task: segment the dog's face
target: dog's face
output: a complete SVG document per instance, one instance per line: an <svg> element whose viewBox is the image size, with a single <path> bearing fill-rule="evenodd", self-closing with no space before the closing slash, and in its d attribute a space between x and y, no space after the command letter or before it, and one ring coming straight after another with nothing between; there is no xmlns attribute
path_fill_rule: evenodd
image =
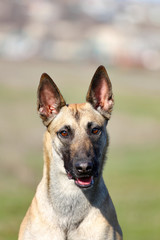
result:
<svg viewBox="0 0 160 240"><path fill-rule="evenodd" d="M77 185L81 188L90 188L101 173L105 154L108 143L108 138L106 128L107 123L110 117L113 104L112 89L110 80L104 67L100 66L93 77L92 81L87 94L87 102L83 104L72 104L66 105L64 100L57 87L52 80L46 73L42 75L38 91L38 110L43 121L51 135L54 149L60 156L64 163L64 168L69 179L74 180L76 185Z"/></svg>
<svg viewBox="0 0 160 240"><path fill-rule="evenodd" d="M48 127L48 131L50 132L53 142L54 148L62 158L64 162L64 167L69 179L74 179L76 184L81 187L87 188L91 186L94 182L94 180L98 175L101 168L100 161L104 152L107 141L107 137L106 128L107 121L96 111L93 108L89 103L84 104L76 104L65 106L61 110L61 111Z"/></svg>

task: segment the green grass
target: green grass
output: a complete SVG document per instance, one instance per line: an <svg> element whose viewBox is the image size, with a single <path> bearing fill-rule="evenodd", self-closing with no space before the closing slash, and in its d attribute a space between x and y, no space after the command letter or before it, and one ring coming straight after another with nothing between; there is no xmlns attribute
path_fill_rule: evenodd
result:
<svg viewBox="0 0 160 240"><path fill-rule="evenodd" d="M128 94L127 92L125 95L119 95L115 97L115 99L118 104L118 106L117 111L119 112L126 113L134 117L141 117L152 118L158 120L160 120L160 108L158 107L160 104L160 98L159 96L155 96L153 95L152 97L144 95L136 94L137 95L132 95L133 93Z"/></svg>
<svg viewBox="0 0 160 240"><path fill-rule="evenodd" d="M7 86L4 84L0 84L0 99L1 103L7 104L9 105L13 103L14 104L19 102L20 101L26 101L31 103L31 100L32 102L35 94L36 96L36 93L34 93L29 89L13 87L14 86Z"/></svg>
<svg viewBox="0 0 160 240"><path fill-rule="evenodd" d="M159 92L159 73L155 72L150 72L134 69L113 69L109 68L109 74L113 80L115 103L112 126L108 126L111 139L108 155L108 160L104 172L104 177L117 211L118 218L123 230L124 239L135 240L158 240L160 233L160 193L159 189L160 177L160 152L159 148L160 136L160 110L159 106L160 102ZM15 240L17 237L19 226L32 199L37 185L42 175L43 158L42 157L42 137L44 129L36 113L36 88L38 84L38 78L43 71L50 73L55 72L56 78L61 77L60 81L56 81L68 103L83 101L91 78L96 67L92 65L90 71L87 66L66 65L67 66L50 63L37 62L27 63L6 63L1 62L3 81L0 85L0 109L1 107L0 130L0 207L0 240Z"/></svg>
<svg viewBox="0 0 160 240"><path fill-rule="evenodd" d="M30 188L26 186L25 187L18 182L15 178L11 177L8 176L5 180L5 186L1 184L0 201L0 234L0 240L15 240L17 239L18 231L20 223L22 221L27 205L28 207L30 202L33 195L33 189ZM2 184L2 179L1 182Z"/></svg>
<svg viewBox="0 0 160 240"><path fill-rule="evenodd" d="M105 169L104 176L112 196L113 200L116 200L116 206L118 214L122 227L124 233L125 239L143 239L147 240L152 239L157 239L160 232L160 228L159 217L160 211L159 207L160 199L159 185L160 179L159 173L160 165L159 158L160 160L160 155L159 146L147 146L144 148L131 148L117 149L113 148L110 152L108 162Z"/></svg>

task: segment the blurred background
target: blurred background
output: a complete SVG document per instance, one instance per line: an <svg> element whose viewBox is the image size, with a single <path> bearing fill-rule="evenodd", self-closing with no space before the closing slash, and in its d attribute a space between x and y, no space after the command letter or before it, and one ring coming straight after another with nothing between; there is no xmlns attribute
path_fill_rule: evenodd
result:
<svg viewBox="0 0 160 240"><path fill-rule="evenodd" d="M110 144L107 163L104 172L104 177L115 205L120 223L124 234L124 239L135 240L159 240L160 231L160 106L160 0L144 0L140 1L132 0L61 0L57 1L49 0L5 0L0 0L0 240L16 240L20 224L33 197L36 187L42 176L43 160L43 134L45 130L36 111L36 92L40 77L43 72L47 72L55 81L68 103L79 102L84 102L90 81L97 67L102 64L106 67L113 85L115 100L115 105L112 117L108 127L110 138Z"/></svg>

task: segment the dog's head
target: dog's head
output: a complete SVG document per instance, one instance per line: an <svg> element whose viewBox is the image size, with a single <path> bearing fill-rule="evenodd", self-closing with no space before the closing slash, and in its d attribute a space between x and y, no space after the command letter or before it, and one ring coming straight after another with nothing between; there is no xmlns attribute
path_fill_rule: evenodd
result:
<svg viewBox="0 0 160 240"><path fill-rule="evenodd" d="M42 74L38 90L38 110L43 121L43 122L47 127L52 139L52 144L54 148L64 162L64 168L69 179L75 181L76 185L82 188L87 188L92 186L101 173L106 152L106 148L108 145L108 137L106 129L107 123L110 118L114 102L113 99L112 88L110 80L104 67L100 66L96 71L91 82L86 98L87 102L83 104L66 104L59 90L51 78L46 73Z"/></svg>

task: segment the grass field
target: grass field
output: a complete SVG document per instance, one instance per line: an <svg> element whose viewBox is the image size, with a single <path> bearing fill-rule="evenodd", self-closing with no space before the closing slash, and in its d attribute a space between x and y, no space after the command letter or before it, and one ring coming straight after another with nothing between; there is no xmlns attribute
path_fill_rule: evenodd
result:
<svg viewBox="0 0 160 240"><path fill-rule="evenodd" d="M104 177L115 205L120 223L126 240L158 240L160 233L160 106L160 72L152 72L139 69L121 69L109 68L108 71L113 84L113 88L115 97L115 107L108 129L110 137L110 145L108 155L108 160L104 172ZM0 121L0 230L0 240L16 240L20 223L28 207L35 192L36 187L42 175L43 160L42 157L42 138L45 130L36 112L36 92L39 79L42 72L46 72L53 77L68 103L75 102L83 102L92 76L97 66L91 65L56 64L51 62L31 61L33 62L8 62L0 61L0 108L1 112Z"/></svg>

